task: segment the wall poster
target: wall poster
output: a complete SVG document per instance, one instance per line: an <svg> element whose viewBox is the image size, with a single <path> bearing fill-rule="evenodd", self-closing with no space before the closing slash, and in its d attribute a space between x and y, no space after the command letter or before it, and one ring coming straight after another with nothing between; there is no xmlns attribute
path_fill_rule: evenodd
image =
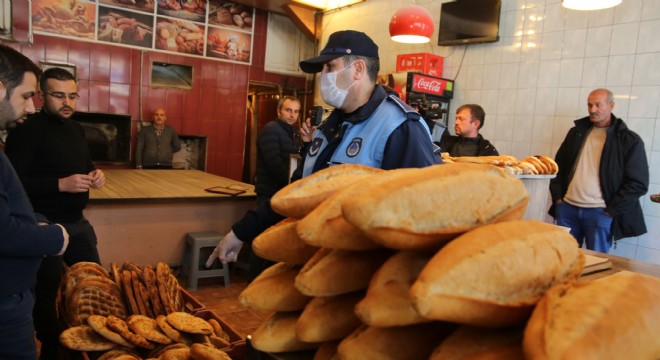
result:
<svg viewBox="0 0 660 360"><path fill-rule="evenodd" d="M251 64L252 57L254 8L228 1L217 0L32 0L32 19L34 32L38 34L109 43L113 45L139 48L224 61L246 64Z"/></svg>

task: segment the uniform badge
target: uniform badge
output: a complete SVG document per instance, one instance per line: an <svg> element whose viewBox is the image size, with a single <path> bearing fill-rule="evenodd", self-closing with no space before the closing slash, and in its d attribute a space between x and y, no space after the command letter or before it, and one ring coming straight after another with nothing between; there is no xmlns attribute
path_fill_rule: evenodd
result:
<svg viewBox="0 0 660 360"><path fill-rule="evenodd" d="M321 138L317 138L313 140L313 141L308 152L308 155L313 157L317 155L320 149L323 142L323 139Z"/></svg>
<svg viewBox="0 0 660 360"><path fill-rule="evenodd" d="M357 156L359 153L361 149L362 142L362 138L354 138L347 147L346 150L346 155L351 158Z"/></svg>

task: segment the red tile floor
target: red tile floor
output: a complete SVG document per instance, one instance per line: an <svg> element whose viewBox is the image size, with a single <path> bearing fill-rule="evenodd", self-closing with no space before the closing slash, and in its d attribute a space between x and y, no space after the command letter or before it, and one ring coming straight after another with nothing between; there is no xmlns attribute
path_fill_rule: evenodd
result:
<svg viewBox="0 0 660 360"><path fill-rule="evenodd" d="M222 277L200 279L196 290L188 290L198 301L204 305L206 309L211 310L241 335L246 336L250 334L266 319L273 313L269 311L261 311L251 310L243 306L238 300L238 295L246 286L247 272L241 269L236 269L231 276L231 285L225 289ZM179 278L181 286L187 289L185 279Z"/></svg>

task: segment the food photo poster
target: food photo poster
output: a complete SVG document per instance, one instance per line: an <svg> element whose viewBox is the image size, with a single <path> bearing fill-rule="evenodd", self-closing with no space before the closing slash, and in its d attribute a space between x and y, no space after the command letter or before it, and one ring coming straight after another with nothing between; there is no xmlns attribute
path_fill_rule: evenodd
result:
<svg viewBox="0 0 660 360"><path fill-rule="evenodd" d="M255 12L254 8L229 1L211 0L32 0L32 18L34 33L43 35L77 39L84 41L96 41L118 46L124 46L205 58L251 65L252 44Z"/></svg>

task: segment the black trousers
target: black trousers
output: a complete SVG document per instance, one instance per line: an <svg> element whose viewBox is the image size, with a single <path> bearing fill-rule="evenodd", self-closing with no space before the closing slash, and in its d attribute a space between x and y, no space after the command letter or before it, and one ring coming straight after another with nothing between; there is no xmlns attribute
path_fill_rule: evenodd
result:
<svg viewBox="0 0 660 360"><path fill-rule="evenodd" d="M57 294L62 278L65 263L70 266L76 263L86 261L100 264L100 258L97 247L97 238L93 228L86 218L72 223L61 223L69 234L69 244L64 256L51 256L44 258L38 272L35 290L35 303L33 314L37 339L42 343L40 359L58 359L59 335L63 330L60 322L57 318L56 303Z"/></svg>
<svg viewBox="0 0 660 360"><path fill-rule="evenodd" d="M21 293L0 296L0 359L34 360L36 357L36 348L34 340L34 329L31 312L34 305L34 296L32 290L27 290ZM11 276L8 274L3 274L3 276Z"/></svg>

